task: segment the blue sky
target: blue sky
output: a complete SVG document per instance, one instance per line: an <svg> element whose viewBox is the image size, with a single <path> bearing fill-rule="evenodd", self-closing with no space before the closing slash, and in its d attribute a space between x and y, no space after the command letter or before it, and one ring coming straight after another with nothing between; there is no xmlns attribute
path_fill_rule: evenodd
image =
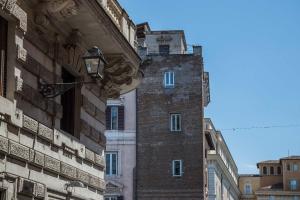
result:
<svg viewBox="0 0 300 200"><path fill-rule="evenodd" d="M289 155L300 155L300 11L300 0L187 0L183 1L175 0L118 0L127 11L135 23L148 21L153 30L170 29L185 29L187 44L199 44L203 46L204 54L205 69L210 72L211 102L206 111L206 117L211 117L217 129L269 126L298 125L293 127L240 130L222 130L223 134L241 173L257 173L256 163L262 160L276 159Z"/></svg>

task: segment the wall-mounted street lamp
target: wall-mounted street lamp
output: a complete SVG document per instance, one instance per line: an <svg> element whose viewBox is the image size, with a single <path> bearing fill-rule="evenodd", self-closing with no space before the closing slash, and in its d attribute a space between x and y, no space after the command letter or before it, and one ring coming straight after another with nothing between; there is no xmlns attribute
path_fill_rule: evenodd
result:
<svg viewBox="0 0 300 200"><path fill-rule="evenodd" d="M39 90L42 95L46 98L53 98L62 94L69 90L77 85L95 83L97 79L102 79L104 78L104 74L103 72L105 67L107 63L101 51L98 47L94 47L90 49L89 49L82 58L84 62L86 70L88 75L93 78L93 81L87 82L82 82L60 83L56 83L50 84L44 83L40 81L39 86Z"/></svg>

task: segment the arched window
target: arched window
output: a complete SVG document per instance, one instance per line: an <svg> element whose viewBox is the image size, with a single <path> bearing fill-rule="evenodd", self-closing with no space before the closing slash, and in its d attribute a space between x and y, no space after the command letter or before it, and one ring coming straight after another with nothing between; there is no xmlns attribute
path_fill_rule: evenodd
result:
<svg viewBox="0 0 300 200"><path fill-rule="evenodd" d="M270 168L270 175L274 175L274 167L272 165Z"/></svg>
<svg viewBox="0 0 300 200"><path fill-rule="evenodd" d="M264 165L263 170L263 175L267 175L267 169Z"/></svg>
<svg viewBox="0 0 300 200"><path fill-rule="evenodd" d="M281 167L277 167L277 174L280 175L281 173Z"/></svg>

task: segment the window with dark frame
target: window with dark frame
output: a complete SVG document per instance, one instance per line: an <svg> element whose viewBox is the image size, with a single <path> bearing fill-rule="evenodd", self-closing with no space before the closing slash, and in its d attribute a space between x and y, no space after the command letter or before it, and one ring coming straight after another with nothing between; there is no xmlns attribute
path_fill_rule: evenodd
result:
<svg viewBox="0 0 300 200"><path fill-rule="evenodd" d="M170 51L170 46L168 45L159 45L159 54L164 55L169 55Z"/></svg>
<svg viewBox="0 0 300 200"><path fill-rule="evenodd" d="M105 154L106 158L106 175L111 176L116 176L118 173L118 153L116 152L108 152Z"/></svg>
<svg viewBox="0 0 300 200"><path fill-rule="evenodd" d="M106 111L106 130L124 130L124 117L125 115L124 110L124 106L116 105L109 105L111 106L107 106Z"/></svg>
<svg viewBox="0 0 300 200"><path fill-rule="evenodd" d="M272 165L270 168L270 175L274 175L274 167Z"/></svg>
<svg viewBox="0 0 300 200"><path fill-rule="evenodd" d="M61 95L61 103L63 110L63 115L61 119L61 123L60 125L61 130L62 130L72 135L76 134L75 133L74 129L75 123L75 87L73 87ZM62 68L62 75L63 83L68 83L75 82L76 78L70 73L66 70L67 69Z"/></svg>
<svg viewBox="0 0 300 200"><path fill-rule="evenodd" d="M6 95L7 77L7 35L8 23L5 19L0 16L0 95L5 97Z"/></svg>
<svg viewBox="0 0 300 200"><path fill-rule="evenodd" d="M182 160L173 160L172 163L172 175L175 176L182 176L183 172L182 167Z"/></svg>
<svg viewBox="0 0 300 200"><path fill-rule="evenodd" d="M181 114L177 113L174 113L170 114L170 130L173 132L177 131L181 131Z"/></svg>

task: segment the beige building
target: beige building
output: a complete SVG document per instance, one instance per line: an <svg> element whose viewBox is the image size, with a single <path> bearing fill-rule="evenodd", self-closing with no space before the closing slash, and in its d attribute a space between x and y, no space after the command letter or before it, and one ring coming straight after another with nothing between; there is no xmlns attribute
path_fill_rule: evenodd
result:
<svg viewBox="0 0 300 200"><path fill-rule="evenodd" d="M136 52L135 27L122 7L114 0L25 0L0 0L0 132L0 199L47 199L51 200L62 199L103 199L106 186L104 179L105 169L104 151L106 146L105 131L105 119L106 99L114 98L135 88L141 77L139 70L140 59ZM91 48L96 46L101 49Z"/></svg>
<svg viewBox="0 0 300 200"><path fill-rule="evenodd" d="M242 194L241 197L242 200L250 199L265 200L300 200L300 156L288 156L290 157L285 157L278 160L270 160L259 162L257 166L259 170L259 175L241 175L239 179L239 186Z"/></svg>
<svg viewBox="0 0 300 200"><path fill-rule="evenodd" d="M206 155L206 168L205 166L206 174L206 198L209 200L238 200L240 193L238 187L238 169L227 145L220 131L216 130L211 120L211 119L206 118L204 124L206 147L205 151Z"/></svg>

